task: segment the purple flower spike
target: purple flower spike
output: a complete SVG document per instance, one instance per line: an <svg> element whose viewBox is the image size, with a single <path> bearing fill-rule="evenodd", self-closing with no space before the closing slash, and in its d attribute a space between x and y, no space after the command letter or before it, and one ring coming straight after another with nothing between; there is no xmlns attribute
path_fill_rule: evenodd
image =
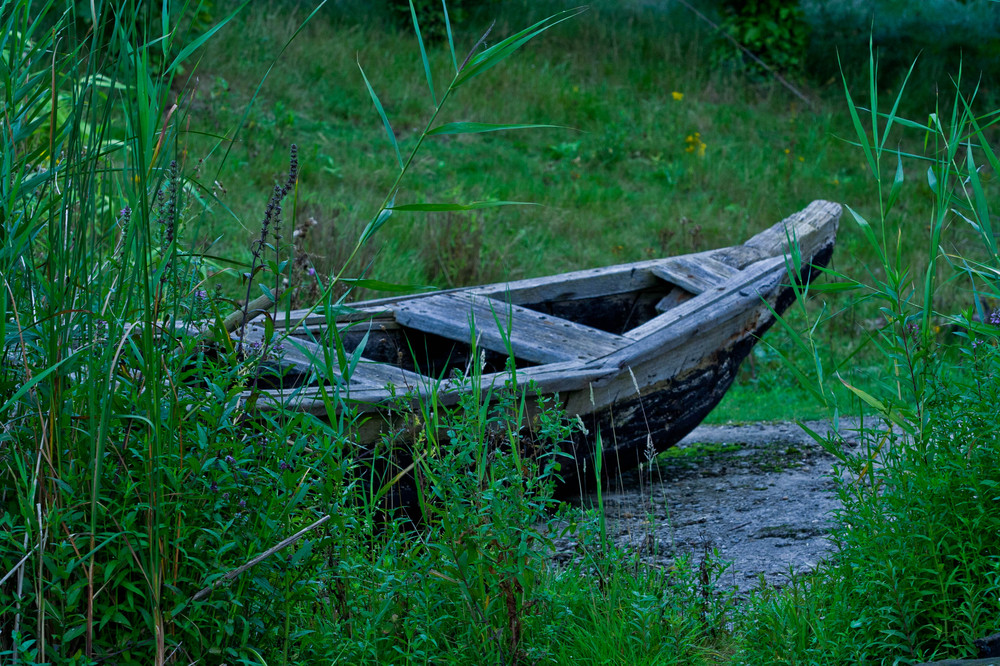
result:
<svg viewBox="0 0 1000 666"><path fill-rule="evenodd" d="M995 309L989 316L989 323L995 326L1000 326L1000 309Z"/></svg>

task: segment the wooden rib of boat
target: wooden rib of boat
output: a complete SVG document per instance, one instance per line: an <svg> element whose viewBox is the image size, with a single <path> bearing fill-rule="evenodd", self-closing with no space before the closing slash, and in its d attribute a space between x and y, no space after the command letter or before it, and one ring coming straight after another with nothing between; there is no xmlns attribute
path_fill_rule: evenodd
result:
<svg viewBox="0 0 1000 666"><path fill-rule="evenodd" d="M656 452L668 449L700 423L721 400L756 341L795 298L788 273L790 240L801 259L801 280L806 280L831 257L841 208L837 203L817 201L740 245L686 255L573 272L554 276L354 303L355 313L336 323L347 354L351 354L366 338L360 360L347 379L334 372L341 394L361 409L385 414L405 393L418 397L435 392L440 403L454 403L470 383L453 378L453 371L466 372L470 362L484 364L481 387L501 386L512 377L506 369L509 353L514 357L516 385L555 397L570 416L579 415L591 436L581 436L569 448L578 465L563 465L563 481L575 487L588 465L593 471L594 433L602 432L604 472L611 477L646 460L651 446ZM286 349L282 362L286 385L301 384L292 390L270 391L263 397L327 418L329 413L318 386L308 384L315 360L324 358L327 317L306 311L294 311L276 322L296 338ZM248 325L245 337L260 337L264 333L260 323ZM376 428L384 419L372 418L368 423ZM376 430L359 437L375 439Z"/></svg>

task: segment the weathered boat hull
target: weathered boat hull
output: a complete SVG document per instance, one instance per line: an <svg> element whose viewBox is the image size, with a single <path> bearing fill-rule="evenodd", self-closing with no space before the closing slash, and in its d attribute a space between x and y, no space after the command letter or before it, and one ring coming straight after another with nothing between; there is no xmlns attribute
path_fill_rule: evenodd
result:
<svg viewBox="0 0 1000 666"><path fill-rule="evenodd" d="M339 392L361 409L391 416L369 420L369 430L359 435L362 444L378 435L378 424L391 421L392 405L408 393L415 401L434 392L436 400L448 405L470 388L466 381L448 379L449 373L485 362L480 387L502 386L513 377L505 369L509 351L517 364L516 385L557 397L568 415L580 417L588 432L578 437L570 449L574 464L562 464L561 476L567 489L586 485L593 478L596 434L600 432L604 476L614 477L672 446L699 424L732 385L741 361L795 297L788 271L804 282L831 258L841 206L819 200L741 245L667 259L647 261L541 278L399 298L387 298L352 305L361 313L337 326L348 355L365 340L362 359L347 379L331 368ZM299 338L284 364L304 378L329 346L327 318L303 310L276 322ZM298 387L290 396L268 396L325 418L330 415L318 387Z"/></svg>

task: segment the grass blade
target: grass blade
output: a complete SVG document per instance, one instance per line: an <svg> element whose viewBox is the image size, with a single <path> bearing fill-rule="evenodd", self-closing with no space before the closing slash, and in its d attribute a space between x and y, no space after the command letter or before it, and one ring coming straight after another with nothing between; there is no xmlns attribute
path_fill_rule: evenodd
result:
<svg viewBox="0 0 1000 666"><path fill-rule="evenodd" d="M404 165L396 138L383 107L369 80L359 62L358 66L363 78L369 93L379 115L382 120L389 139L395 151L401 171Z"/></svg>
<svg viewBox="0 0 1000 666"><path fill-rule="evenodd" d="M485 202L474 202L470 204L438 203L429 203L407 204L391 207L386 210L404 212L446 212L475 210L493 207L513 205L540 205L532 202L504 201L487 201Z"/></svg>
<svg viewBox="0 0 1000 666"><path fill-rule="evenodd" d="M183 48L165 70L165 74L172 72L178 68L188 57L216 34L220 29L226 25L249 4L250 0L244 0L233 12ZM166 20L169 12L163 11L164 22Z"/></svg>
<svg viewBox="0 0 1000 666"><path fill-rule="evenodd" d="M446 0L442 0L442 7L447 37L451 56L456 73L457 74L459 70L456 55L453 36L447 6Z"/></svg>
<svg viewBox="0 0 1000 666"><path fill-rule="evenodd" d="M898 120L896 116L898 108L908 81L913 71L916 64L916 59L914 59L906 75L897 95L890 113L886 116L886 124L883 132L882 141L880 145L880 149L884 149L885 143L888 137L893 124ZM877 113L873 121L877 121L877 116L882 115ZM876 107L873 100L873 108Z"/></svg>
<svg viewBox="0 0 1000 666"><path fill-rule="evenodd" d="M868 137L861 123L858 113L858 108L854 102L847 85L847 80L841 68L842 76L842 80L852 122L869 166L876 179L880 177L877 164L867 139ZM840 62L838 52L838 63Z"/></svg>
<svg viewBox="0 0 1000 666"><path fill-rule="evenodd" d="M979 169L976 165L971 142L968 142L966 153L968 174L967 179L972 189L974 198L973 205L983 238L991 255L995 257L997 253L996 241L993 233L987 196L984 190L979 174Z"/></svg>
<svg viewBox="0 0 1000 666"><path fill-rule="evenodd" d="M522 129L557 128L563 128L562 126L545 124L501 124L470 122L454 122L445 124L429 130L425 135L430 136L464 134L470 134Z"/></svg>
<svg viewBox="0 0 1000 666"><path fill-rule="evenodd" d="M431 71L420 29L416 12L413 2L413 0L409 0L409 5L415 33L418 43L425 75L432 97L434 105L437 106L437 101L434 89Z"/></svg>

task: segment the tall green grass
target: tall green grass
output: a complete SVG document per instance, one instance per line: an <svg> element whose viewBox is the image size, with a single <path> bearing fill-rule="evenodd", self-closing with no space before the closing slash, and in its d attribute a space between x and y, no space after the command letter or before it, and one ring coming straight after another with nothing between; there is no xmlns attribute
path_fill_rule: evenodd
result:
<svg viewBox="0 0 1000 666"><path fill-rule="evenodd" d="M857 230L880 259L864 274L841 275L827 290L850 290L877 304L886 324L865 342L876 349L885 373L872 391L843 382L860 400L866 415L858 447L850 447L836 434L825 445L839 460L836 479L842 506L832 538L836 549L826 566L781 593L761 596L747 625L747 656L752 663L907 663L976 655L972 640L993 633L1000 604L1000 481L995 462L1000 451L996 436L1000 312L997 308L998 255L994 229L998 160L994 149L998 111L977 112L977 102L955 78L955 95L916 120L898 114L903 90L886 106L879 104L877 63L871 56L868 108L858 106L847 89L848 112L856 129L857 144L873 179L878 212L873 220L849 207ZM926 184L925 213L917 219L899 210L905 180L918 178ZM925 261L914 266L901 250L906 237L923 239ZM924 150L911 154L895 147L896 131L921 137ZM943 339L936 330L945 321L954 335ZM811 347L808 334L798 339L803 349ZM824 384L821 363L816 378ZM968 229L978 243L968 243Z"/></svg>
<svg viewBox="0 0 1000 666"><path fill-rule="evenodd" d="M232 216L193 155L184 85L200 46L227 27L226 20L189 42L179 38L187 12L157 14L145 3L94 4L96 17L26 0L3 5L4 151L0 207L0 340L0 663L215 663L416 662L505 663L550 660L563 649L563 626L572 617L581 637L610 613L589 614L598 582L588 576L597 559L619 557L606 548L563 570L551 566L553 450L571 434L564 417L543 403L529 414L525 396L505 387L470 396L452 409L427 401L411 414L408 449L387 437L369 456L411 469L422 518L419 529L393 506L397 468L384 480L353 443L358 420L332 380L326 422L298 412L255 409L255 397L282 342L267 325L264 340L246 340L239 321L258 303L287 308L292 293L283 282L295 265L291 235L300 214L301 174L312 163L302 149L267 146L288 162L261 187L266 196L251 218L257 236L244 260L206 251L198 226L213 210ZM417 140L401 148L372 78L363 81L392 158L394 178L329 283L319 284L315 303L334 314L343 301L337 285L362 286L363 263L350 264L390 217L424 211L477 211L501 203L424 203L402 196L401 187L425 139L492 133L504 127L434 121L449 95L573 13L565 13L474 50L463 67L455 53L449 87L435 88L433 66L425 59L425 84L434 109ZM697 583L683 583L675 594L666 575L639 615L616 605L610 615L634 617L635 629L692 638L682 649L700 655L697 639L720 621L716 613L693 619L676 610ZM644 575L604 565L600 585L615 585L621 599ZM348 376L357 356L342 354L317 362L317 371ZM241 300L212 287L224 269L236 274ZM230 140L254 129L240 117L224 137ZM589 645L595 662L606 660L608 645ZM628 642L633 653L649 649L639 632Z"/></svg>
<svg viewBox="0 0 1000 666"><path fill-rule="evenodd" d="M304 82L325 78L313 15L277 5L228 18L202 37L183 37L191 12L157 13L146 2L94 3L99 21L50 3L18 1L2 5L3 154L0 211L0 663L569 663L901 663L970 653L969 639L991 632L998 607L996 395L998 391L996 251L990 204L996 192L995 118L961 95L915 120L879 107L875 72L863 102L810 123L766 91L749 122L725 102L750 100L710 75L650 73L640 91L675 90L683 96L628 105L635 93L613 75L634 57L693 57L680 42L626 38L616 22L563 23L549 34L557 53L587 36L608 55L604 66L557 63L526 45L498 79L485 70L518 43L504 22L463 71L454 44L478 40L454 25L455 40L435 46L395 34L344 28L343 38L322 40L354 69L358 44L365 73L330 84L341 93L303 96ZM283 342L269 332L260 346L229 334L222 322L251 298L291 306L283 279L318 267L332 279L317 283L309 301L336 313L346 290L376 283L504 278L481 266L541 245L560 254L567 265L699 248L737 229L742 236L815 195L859 201L839 245L862 259L834 266L840 286L810 287L810 295L862 294L863 303L802 308L789 328L787 347L804 351L802 375L819 370L821 399L847 410L846 394L867 406L869 418L859 451L828 441L844 472L834 557L817 574L745 603L719 590L720 562L683 560L663 571L609 545L604 520L556 506L551 493L557 448L573 427L561 414L504 386L449 407L425 400L402 426L415 449L386 438L371 455L393 463L387 470L363 464L350 435L361 420L331 387L327 423L300 413L253 409L254 389ZM840 319L880 313L885 324L866 344L886 383L830 389L844 356L821 333ZM346 227L326 258L303 261L292 232L329 208ZM236 24L268 54L252 85L221 79ZM425 254L412 272L387 270L421 234L475 257ZM471 119L580 125L589 135L559 129L499 136L484 126L452 124ZM420 527L393 507L399 470L412 470ZM532 169L495 189L482 168L523 153ZM719 162L748 153L740 185L714 189ZM490 80L508 105L502 119L474 86ZM492 205L510 199L555 201L568 210L543 210ZM356 357L323 358L316 372L347 375ZM396 222L427 209L445 217L433 234L422 223ZM826 127L855 131L857 149L826 142ZM569 208L582 202L604 225L574 226ZM407 82L390 66L400 40L409 48ZM381 264L367 239L384 236L395 259ZM572 539L573 553L557 566L551 555L555 539ZM688 219L677 233L661 212L667 202ZM942 347L935 326L954 327L960 344ZM258 79L282 52L294 65ZM662 27L662 16L639 13L632 22ZM653 123L634 135L620 129L637 119ZM498 251L490 224L513 240ZM861 172L875 177L875 195L867 195ZM245 226L244 240L215 236ZM381 146L341 162L358 145Z"/></svg>

